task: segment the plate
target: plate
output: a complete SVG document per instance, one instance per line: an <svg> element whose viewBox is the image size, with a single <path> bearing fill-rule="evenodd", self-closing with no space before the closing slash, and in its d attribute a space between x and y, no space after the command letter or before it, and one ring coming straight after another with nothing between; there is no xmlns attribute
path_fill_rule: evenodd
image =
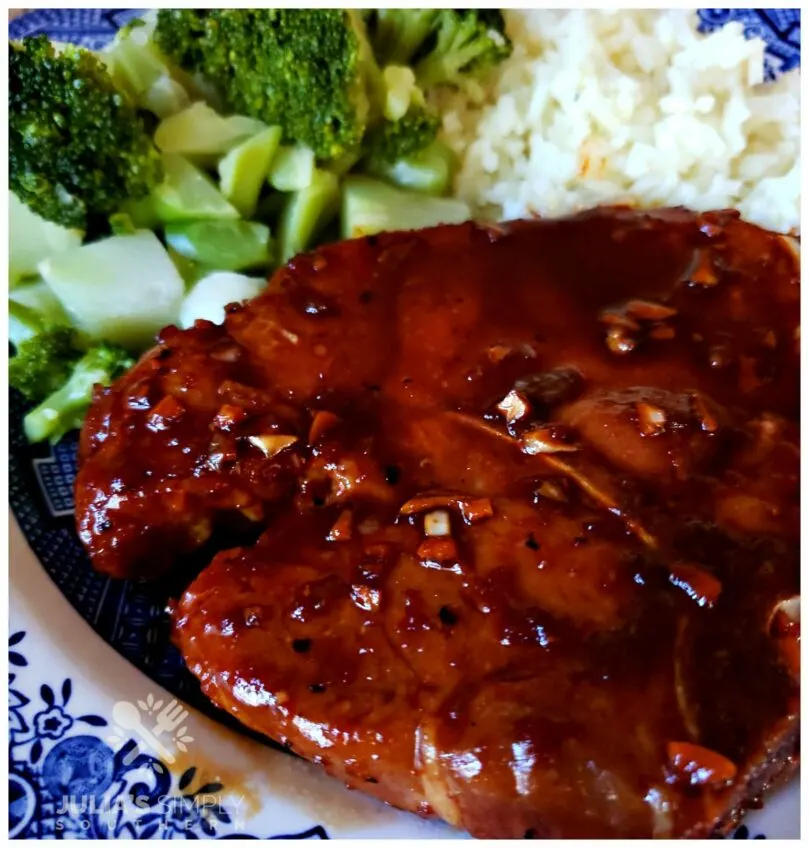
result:
<svg viewBox="0 0 809 848"><path fill-rule="evenodd" d="M10 504L18 523L11 523L11 558L9 731L10 735L9 834L17 838L251 838L410 837L457 838L464 835L441 823L428 823L345 789L315 768L252 736L206 701L169 640L164 612L165 597L157 587L110 580L93 572L74 531L72 485L76 470L76 437L69 437L53 447L27 445L20 427L23 406L16 395L10 399ZM741 10L699 10L693 21L704 32L736 19L744 22L746 34L767 40L766 71L770 79L800 64L800 14L798 10ZM98 49L140 10L45 9L26 13L8 24L11 39L40 34ZM799 834L799 793L797 780L769 799L765 809L751 813L733 838L797 838ZM155 728L173 739L171 747L163 749Z"/></svg>

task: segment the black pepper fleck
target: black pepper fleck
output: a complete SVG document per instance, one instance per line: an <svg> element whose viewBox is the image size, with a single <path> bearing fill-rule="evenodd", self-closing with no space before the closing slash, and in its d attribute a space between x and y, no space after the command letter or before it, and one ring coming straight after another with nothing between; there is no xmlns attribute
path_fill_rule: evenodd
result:
<svg viewBox="0 0 809 848"><path fill-rule="evenodd" d="M385 467L385 480L389 485L394 486L398 483L401 477L401 471L396 465L390 465Z"/></svg>
<svg viewBox="0 0 809 848"><path fill-rule="evenodd" d="M326 688L325 684L319 683L315 683L308 686L311 693L317 694L321 694L325 692Z"/></svg>
<svg viewBox="0 0 809 848"><path fill-rule="evenodd" d="M306 653L310 650L311 646L311 640L306 638L302 638L293 640L292 645L292 649L297 653L301 654Z"/></svg>
<svg viewBox="0 0 809 848"><path fill-rule="evenodd" d="M458 619L456 614L447 606L442 606L439 611L439 617L442 623L447 626L451 626L457 623Z"/></svg>
<svg viewBox="0 0 809 848"><path fill-rule="evenodd" d="M363 304L369 304L373 299L373 294L370 290L366 290L361 292L359 296L359 302Z"/></svg>
<svg viewBox="0 0 809 848"><path fill-rule="evenodd" d="M540 544L536 540L533 533L529 533L524 545L531 550L536 551L540 550Z"/></svg>

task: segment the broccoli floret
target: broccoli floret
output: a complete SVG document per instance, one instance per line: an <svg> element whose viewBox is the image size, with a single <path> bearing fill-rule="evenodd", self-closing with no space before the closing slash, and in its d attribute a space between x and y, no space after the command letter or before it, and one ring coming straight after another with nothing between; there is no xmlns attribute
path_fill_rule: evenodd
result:
<svg viewBox="0 0 809 848"><path fill-rule="evenodd" d="M24 430L29 441L33 443L46 440L56 442L67 432L80 427L92 399L93 389L96 384L107 385L134 363L131 356L122 349L102 342L89 348L74 363L65 382L51 393L36 407L24 417Z"/></svg>
<svg viewBox="0 0 809 848"><path fill-rule="evenodd" d="M477 10L441 10L435 20L435 34L423 45L423 50L429 46L429 52L419 58L415 67L417 81L425 90L437 85L450 85L461 87L467 79L476 77L495 66L510 55L513 46L505 31L504 19L500 11L495 9Z"/></svg>
<svg viewBox="0 0 809 848"><path fill-rule="evenodd" d="M338 9L257 9L163 10L159 12L154 37L159 48L186 71L201 72L219 88L229 109L282 127L285 142L299 142L314 150L319 160L333 159L358 148L368 123L378 109L375 91L378 72L360 14Z"/></svg>
<svg viewBox="0 0 809 848"><path fill-rule="evenodd" d="M68 379L76 362L81 354L78 344L78 334L72 327L51 325L46 327L40 325L34 336L20 343L15 354L9 361L9 383L31 401L39 402L63 385ZM29 322L38 323L35 311L19 304L10 303L9 310Z"/></svg>
<svg viewBox="0 0 809 848"><path fill-rule="evenodd" d="M363 144L367 167L370 163L370 170L374 171L428 147L435 141L440 125L440 120L427 106L423 92L416 84L412 70L405 66L388 65L381 74L384 98L383 112L385 119L376 122L368 131Z"/></svg>
<svg viewBox="0 0 809 848"><path fill-rule="evenodd" d="M9 150L10 188L34 211L46 219L70 228L88 229L88 219L103 218L116 211L125 199L146 196L162 177L161 159L149 136L142 118L126 97L116 89L104 65L88 50L68 45L57 54L46 37L40 36L9 45Z"/></svg>
<svg viewBox="0 0 809 848"><path fill-rule="evenodd" d="M404 116L394 121L384 121L376 125L369 133L366 139L367 158L373 162L383 162L392 163L430 145L436 138L441 121L423 106L411 106Z"/></svg>
<svg viewBox="0 0 809 848"><path fill-rule="evenodd" d="M377 9L369 17L368 23L369 35L379 64L408 64L433 31L439 13L438 9Z"/></svg>

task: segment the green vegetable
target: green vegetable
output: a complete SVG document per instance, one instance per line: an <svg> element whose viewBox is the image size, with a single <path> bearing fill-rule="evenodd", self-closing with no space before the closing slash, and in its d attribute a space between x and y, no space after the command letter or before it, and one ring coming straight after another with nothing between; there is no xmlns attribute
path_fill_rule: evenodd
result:
<svg viewBox="0 0 809 848"><path fill-rule="evenodd" d="M33 443L48 439L53 443L71 430L80 427L92 399L93 387L98 384L108 385L133 364L133 360L125 350L103 342L89 348L73 365L65 382L48 395L41 403L24 417L24 430L29 441ZM35 339L25 344L35 344Z"/></svg>
<svg viewBox="0 0 809 848"><path fill-rule="evenodd" d="M37 214L64 227L88 230L88 219L105 218L119 209L125 199L145 196L161 179L161 161L142 119L127 96L116 89L107 70L90 51L67 45L58 56L46 37L40 36L9 44L9 180L12 191Z"/></svg>
<svg viewBox="0 0 809 848"><path fill-rule="evenodd" d="M156 210L156 202L153 194L146 197L127 201L122 206L119 214L126 215L133 224L136 229L157 229L161 222Z"/></svg>
<svg viewBox="0 0 809 848"><path fill-rule="evenodd" d="M390 121L396 121L403 117L414 102L420 105L424 104L423 94L417 86L413 70L405 66L390 65L384 68L383 75L385 90L385 98L383 110L385 118Z"/></svg>
<svg viewBox="0 0 809 848"><path fill-rule="evenodd" d="M128 25L120 29L111 45L103 51L102 56L110 71L114 82L119 89L126 91L137 105L150 111L160 118L165 118L190 106L191 99L185 88L174 76L176 72L159 52L149 38L151 29L141 19L135 19Z"/></svg>
<svg viewBox="0 0 809 848"><path fill-rule="evenodd" d="M231 272L216 272L200 279L186 297L180 309L179 323L182 328L190 327L198 319L210 320L218 325L225 321L225 307L229 304L248 300L259 294L266 286L266 279L254 278Z"/></svg>
<svg viewBox="0 0 809 848"><path fill-rule="evenodd" d="M141 99L141 105L159 118L166 118L179 112L186 108L190 102L190 98L184 88L175 80L168 76L162 76L143 95Z"/></svg>
<svg viewBox="0 0 809 848"><path fill-rule="evenodd" d="M76 248L44 261L40 266L40 272L76 325L96 341L102 339L135 351L143 350L152 343L155 335L161 328L175 321L184 292L184 283L162 244L152 232L140 231L133 235L114 236Z"/></svg>
<svg viewBox="0 0 809 848"><path fill-rule="evenodd" d="M390 163L381 159L377 160L371 159L366 162L365 169L370 175L379 177L402 188L437 196L447 195L451 191L455 168L455 155L442 141L437 140L427 147Z"/></svg>
<svg viewBox="0 0 809 848"><path fill-rule="evenodd" d="M513 46L505 31L505 23L501 12L496 9L478 9L456 10L444 9L439 11L435 24L436 30L429 43L429 52L418 61L415 67L416 79L425 90L437 85L448 85L462 87L468 79L478 77L498 64L510 55Z"/></svg>
<svg viewBox="0 0 809 848"><path fill-rule="evenodd" d="M159 220L167 222L202 219L237 219L239 215L238 211L226 201L213 182L205 173L178 154L164 154L163 159L165 174L165 181L155 189L152 196L154 211Z"/></svg>
<svg viewBox="0 0 809 848"><path fill-rule="evenodd" d="M412 104L407 113L397 121L383 121L370 131L365 143L368 158L380 162L392 163L403 157L408 156L429 146L436 138L441 121L424 107Z"/></svg>
<svg viewBox="0 0 809 848"><path fill-rule="evenodd" d="M270 230L261 223L239 221L198 221L184 223L168 224L165 229L165 238L168 245L179 254L209 268L236 271L259 267L266 267L270 261Z"/></svg>
<svg viewBox="0 0 809 848"><path fill-rule="evenodd" d="M340 195L338 177L330 171L316 169L309 186L289 196L281 216L279 231L280 262L285 262L293 256L306 250L311 247L316 236L334 217L338 212Z"/></svg>
<svg viewBox="0 0 809 848"><path fill-rule="evenodd" d="M408 64L422 45L434 31L439 9L400 9L378 9L373 11L368 27L371 40L376 57L380 64Z"/></svg>
<svg viewBox="0 0 809 848"><path fill-rule="evenodd" d="M81 231L64 228L37 215L16 196L13 192L9 192L8 266L9 270L9 284L13 287L24 278L36 274L38 263L45 258L59 253L81 244L83 235Z"/></svg>
<svg viewBox="0 0 809 848"><path fill-rule="evenodd" d="M16 346L35 335L49 325L70 325L70 320L60 303L46 283L40 279L18 286L9 293L9 340Z"/></svg>
<svg viewBox="0 0 809 848"><path fill-rule="evenodd" d="M205 271L197 263L175 251L170 245L167 251L175 267L182 278L185 285L186 290L204 275Z"/></svg>
<svg viewBox="0 0 809 848"><path fill-rule="evenodd" d="M16 354L9 361L9 384L19 391L30 401L39 402L62 386L70 376L73 366L80 356L77 343L78 335L74 328L61 325L42 325L35 334L18 345Z"/></svg>
<svg viewBox="0 0 809 848"><path fill-rule="evenodd" d="M267 128L234 148L219 162L220 188L222 194L239 212L244 219L254 216L261 191L279 147L281 136L281 128L276 126Z"/></svg>
<svg viewBox="0 0 809 848"><path fill-rule="evenodd" d="M437 137L441 120L427 108L423 92L416 84L412 69L389 65L383 72L385 83L385 115L387 119L376 124L369 130L363 145L367 158L372 160L372 170L379 170L428 147Z"/></svg>
<svg viewBox="0 0 809 848"><path fill-rule="evenodd" d="M135 233L137 229L130 215L125 212L119 212L109 217L109 226L110 232L114 235L126 235Z"/></svg>
<svg viewBox="0 0 809 848"><path fill-rule="evenodd" d="M177 153L189 156L218 156L227 152L243 140L260 132L267 128L263 123L252 118L237 115L222 117L205 103L197 102L186 109L163 120L155 131L154 140L158 148L165 153Z"/></svg>
<svg viewBox="0 0 809 848"><path fill-rule="evenodd" d="M273 162L269 175L269 182L276 189L280 191L295 191L302 190L311 183L315 168L315 156L312 150L302 145L284 146L280 148Z"/></svg>
<svg viewBox="0 0 809 848"><path fill-rule="evenodd" d="M370 178L352 174L343 184L341 224L343 238L356 238L385 231L417 229L442 224L462 223L471 217L470 209L463 201L452 198L431 197L402 190Z"/></svg>
<svg viewBox="0 0 809 848"><path fill-rule="evenodd" d="M376 93L379 73L359 14L348 9L162 9L159 13L154 38L162 51L186 70L202 72L221 90L228 109L282 127L285 141L302 143L314 150L318 159L331 159L358 148L367 125L379 108Z"/></svg>

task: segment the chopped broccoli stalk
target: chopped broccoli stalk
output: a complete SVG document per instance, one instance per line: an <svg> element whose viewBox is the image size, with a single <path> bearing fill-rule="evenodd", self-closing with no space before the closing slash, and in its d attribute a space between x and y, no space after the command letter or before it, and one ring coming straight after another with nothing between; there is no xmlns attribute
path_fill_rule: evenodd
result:
<svg viewBox="0 0 809 848"><path fill-rule="evenodd" d="M30 401L39 402L58 389L67 381L72 371L73 366L81 354L79 349L78 334L75 329L62 325L40 325L38 331L28 339L20 343L15 354L9 361L9 384L18 390ZM34 310L18 305L11 304L9 310L24 320L36 321Z"/></svg>
<svg viewBox="0 0 809 848"><path fill-rule="evenodd" d="M311 149L303 145L281 146L272 164L268 179L273 188L285 192L302 190L311 183L315 169L315 155Z"/></svg>
<svg viewBox="0 0 809 848"><path fill-rule="evenodd" d="M116 235L74 249L42 262L40 272L75 324L92 339L121 345L136 352L141 351L154 342L155 333L175 320L185 291L184 283L166 250L154 233L142 230L130 235Z"/></svg>
<svg viewBox="0 0 809 848"><path fill-rule="evenodd" d="M244 219L254 216L262 188L278 151L281 138L281 128L276 126L268 128L243 142L229 152L219 163L220 188L223 195L238 211Z"/></svg>
<svg viewBox="0 0 809 848"><path fill-rule="evenodd" d="M330 171L316 169L309 185L301 191L291 194L288 198L280 219L279 238L280 261L285 262L294 256L312 247L316 237L338 212L340 195L338 177Z"/></svg>
<svg viewBox="0 0 809 848"><path fill-rule="evenodd" d="M67 379L24 417L24 430L29 441L33 443L48 440L54 443L70 430L80 427L92 399L94 385L108 385L133 364L133 359L125 350L105 343L101 343L88 349L68 371Z"/></svg>
<svg viewBox="0 0 809 848"><path fill-rule="evenodd" d="M434 35L425 47L431 49L416 63L415 70L417 81L425 90L437 85L448 85L462 87L467 79L476 77L492 68L510 55L513 46L505 31L505 23L501 12L495 9L465 10L453 10L445 9L439 11Z"/></svg>
<svg viewBox="0 0 809 848"><path fill-rule="evenodd" d="M70 321L66 312L48 285L43 280L35 280L19 286L12 290L9 295L9 324L8 329L9 339L17 348L23 342L40 332L49 325L69 325Z"/></svg>
<svg viewBox="0 0 809 848"><path fill-rule="evenodd" d="M381 64L408 64L433 31L439 10L433 9L399 9L375 9L369 24L369 34L377 60Z"/></svg>
<svg viewBox="0 0 809 848"><path fill-rule="evenodd" d="M186 108L192 103L189 94L180 82L174 78L174 71L149 38L151 30L142 19L135 19L119 30L112 44L103 51L102 58L109 68L114 82L119 89L126 91L138 106L148 110L160 118L165 118Z"/></svg>
<svg viewBox="0 0 809 848"><path fill-rule="evenodd" d="M12 192L9 192L8 221L8 256L9 284L13 287L26 278L36 275L39 262L48 257L65 251L81 244L83 236L82 231L66 229L37 215Z"/></svg>
<svg viewBox="0 0 809 848"><path fill-rule="evenodd" d="M165 229L165 238L168 245L179 254L203 266L222 270L237 271L269 266L270 260L270 229L261 223L240 221L197 221L184 223L168 224Z"/></svg>
<svg viewBox="0 0 809 848"><path fill-rule="evenodd" d="M364 176L352 175L346 179L343 186L341 224L343 238L356 238L386 231L418 229L443 224L461 223L471 217L470 209L463 201L453 198L432 197L403 190Z"/></svg>
<svg viewBox="0 0 809 848"><path fill-rule="evenodd" d="M451 190L456 161L453 153L441 140L436 140L426 148L391 162L381 159L372 158L366 161L365 169L371 176L376 176L402 188L437 196L447 195Z"/></svg>
<svg viewBox="0 0 809 848"><path fill-rule="evenodd" d="M9 181L13 192L41 217L69 228L88 229L88 219L103 219L118 210L125 199L146 196L161 178L161 162L143 120L127 96L115 88L111 76L93 53L68 44L58 55L46 37L41 36L10 44L9 59Z"/></svg>
<svg viewBox="0 0 809 848"><path fill-rule="evenodd" d="M285 141L302 143L313 149L319 159L331 159L358 147L375 107L373 93L379 73L359 14L339 9L161 9L158 15L154 38L161 50L188 72L202 72L221 90L228 109L282 127Z"/></svg>
<svg viewBox="0 0 809 848"><path fill-rule="evenodd" d="M228 304L246 301L258 295L267 286L266 279L249 277L238 273L221 271L209 274L198 281L186 296L179 313L179 323L182 328L189 328L197 319L205 319L221 325L226 317L225 308Z"/></svg>
<svg viewBox="0 0 809 848"><path fill-rule="evenodd" d="M239 115L223 117L205 103L197 102L186 109L163 120L155 131L154 140L158 148L165 153L175 153L187 156L198 155L222 155L244 140L267 128L263 123L252 118Z"/></svg>
<svg viewBox="0 0 809 848"><path fill-rule="evenodd" d="M201 268L199 264L175 251L171 246L167 246L167 252L171 260L184 283L186 292L202 276L206 273L205 269Z"/></svg>
<svg viewBox="0 0 809 848"><path fill-rule="evenodd" d="M153 210L159 220L165 222L205 219L238 219L239 212L224 198L208 175L178 154L168 153L163 156L165 179L152 194Z"/></svg>

